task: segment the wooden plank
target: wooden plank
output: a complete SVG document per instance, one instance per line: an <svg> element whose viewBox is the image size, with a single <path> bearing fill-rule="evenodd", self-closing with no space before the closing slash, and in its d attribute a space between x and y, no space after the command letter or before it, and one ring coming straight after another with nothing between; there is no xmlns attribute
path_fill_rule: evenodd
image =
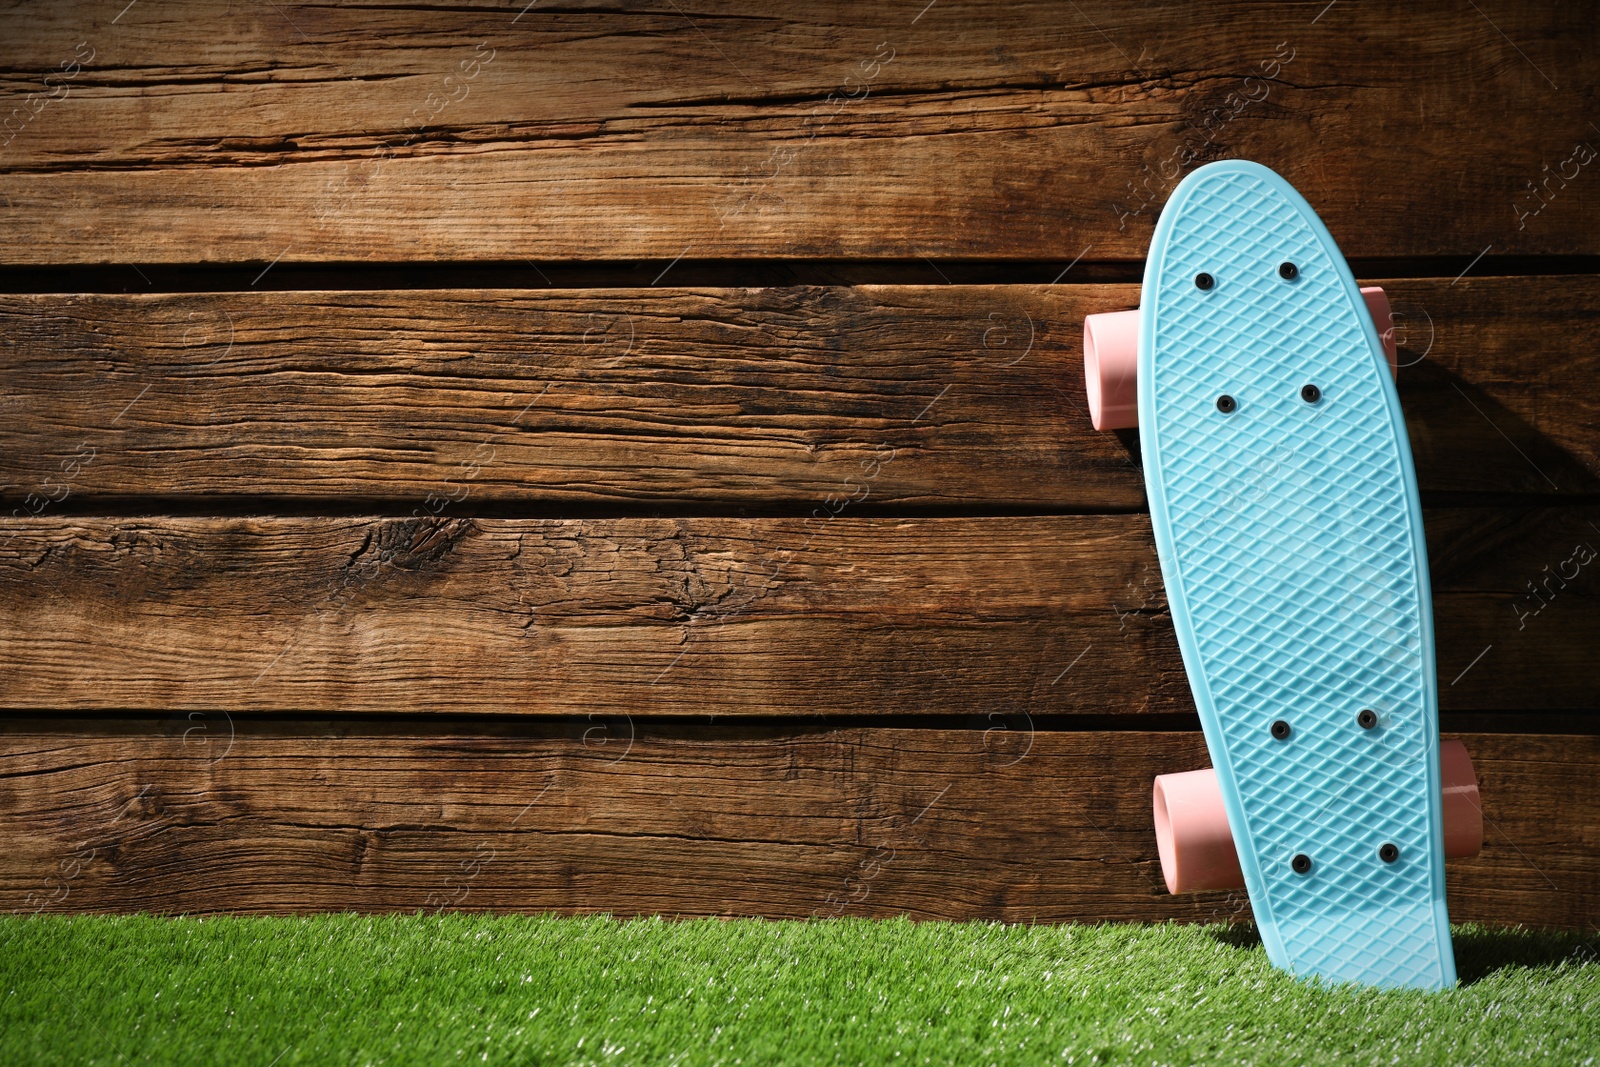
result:
<svg viewBox="0 0 1600 1067"><path fill-rule="evenodd" d="M952 287L896 286L736 290L603 290L524 292L359 292L0 297L0 362L15 416L0 429L0 472L12 500L43 485L55 496L68 464L73 495L240 495L297 499L310 508L358 500L402 500L406 511L431 516L470 499L472 506L533 502L585 506L763 504L814 507L837 495L861 504L1138 508L1144 496L1133 458L1115 436L1094 434L1087 420L1081 364L1081 319L1085 310L1130 299L1129 287Z"/></svg>
<svg viewBox="0 0 1600 1067"><path fill-rule="evenodd" d="M1600 491L1600 398L1588 384L1600 379L1600 279L1584 276L1380 281L1394 302L1402 367L1397 377L1422 491L1438 495L1489 489L1546 494L1595 494Z"/></svg>
<svg viewBox="0 0 1600 1067"><path fill-rule="evenodd" d="M1137 285L1074 286L879 286L727 290L440 291L0 296L0 376L7 384L0 430L0 499L18 515L71 494L76 507L113 506L132 497L286 500L299 510L359 506L424 515L517 505L705 508L708 504L813 508L841 494L855 507L1137 510L1146 504L1133 438L1094 433L1086 417L1081 368L1081 319L1090 312L1138 305ZM1549 277L1390 281L1407 365L1399 378L1424 493L1600 493L1600 400L1584 385L1600 374L1600 278Z"/></svg>
<svg viewBox="0 0 1600 1067"><path fill-rule="evenodd" d="M680 715L1192 713L1145 515L911 519L853 518L842 512L813 518L525 520L518 519L272 518L29 519L0 523L0 647L7 649L0 708L113 709ZM1451 509L1429 513L1442 706L1447 710L1596 708L1600 697L1592 660L1600 633L1595 601L1600 508Z"/></svg>
<svg viewBox="0 0 1600 1067"><path fill-rule="evenodd" d="M0 861L0 906L12 910L185 912L457 909L790 917L839 914L1018 921L1146 919L1225 920L1249 916L1244 893L1171 897L1160 884L1150 809L1150 776L1207 763L1198 733L752 727L725 729L595 723L502 725L299 723L198 714L161 721L11 722L0 733L0 793L9 843ZM1482 785L1487 845L1479 858L1450 865L1449 901L1454 920L1593 928L1600 911L1600 805L1590 784L1600 764L1597 738L1467 734Z"/></svg>
<svg viewBox="0 0 1600 1067"><path fill-rule="evenodd" d="M68 0L46 6L14 4L0 18L0 113L8 113L0 156L0 214L6 263L387 261L719 257L1141 257L1156 209L1182 172L1207 159L1236 155L1272 165L1306 192L1350 255L1455 255L1600 252L1590 95L1582 88L1600 26L1589 6L1418 4L1402 20L1364 4L1123 4L1104 0L813 5L763 14L729 0L639 10L611 5L273 3L262 7L201 0L135 6Z"/></svg>

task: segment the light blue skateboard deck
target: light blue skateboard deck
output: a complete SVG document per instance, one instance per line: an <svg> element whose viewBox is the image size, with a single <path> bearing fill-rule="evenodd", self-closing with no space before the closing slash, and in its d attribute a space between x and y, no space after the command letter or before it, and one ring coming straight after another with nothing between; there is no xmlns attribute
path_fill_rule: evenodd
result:
<svg viewBox="0 0 1600 1067"><path fill-rule="evenodd" d="M1180 183L1162 212L1147 259L1139 323L1138 416L1151 514L1172 615L1262 939L1271 962L1298 975L1392 987L1442 988L1456 981L1445 899L1435 663L1425 543L1409 440L1381 342L1346 262L1311 207L1285 180L1254 162L1223 161L1198 168Z"/></svg>

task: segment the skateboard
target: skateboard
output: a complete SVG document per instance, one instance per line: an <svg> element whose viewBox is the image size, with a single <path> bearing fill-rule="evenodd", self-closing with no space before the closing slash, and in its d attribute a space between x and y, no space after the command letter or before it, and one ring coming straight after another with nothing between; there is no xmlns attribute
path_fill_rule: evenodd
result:
<svg viewBox="0 0 1600 1067"><path fill-rule="evenodd" d="M1177 186L1158 219L1146 263L1140 309L1086 317L1084 374L1096 429L1138 428L1153 530L1171 615L1214 768L1157 778L1152 794L1164 880L1173 893L1244 885L1268 958L1296 976L1377 986L1439 989L1457 981L1443 884L1445 857L1476 852L1483 830L1471 762L1458 743L1440 747L1428 568L1415 473L1394 382L1395 356L1388 300L1380 289L1360 290L1332 238L1309 204L1281 177L1260 164L1230 159L1196 168Z"/></svg>

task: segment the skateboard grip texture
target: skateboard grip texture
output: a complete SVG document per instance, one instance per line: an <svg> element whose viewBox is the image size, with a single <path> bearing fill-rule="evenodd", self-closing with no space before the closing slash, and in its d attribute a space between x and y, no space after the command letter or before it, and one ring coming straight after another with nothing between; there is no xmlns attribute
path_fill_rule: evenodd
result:
<svg viewBox="0 0 1600 1067"><path fill-rule="evenodd" d="M1345 261L1304 199L1266 167L1232 160L1198 169L1184 180L1163 212L1147 265L1141 318L1139 416L1152 515L1175 624L1259 925L1273 961L1297 973L1382 985L1436 988L1455 982L1444 900L1432 633L1425 552L1409 448L1385 354ZM1370 729L1357 721L1363 709L1377 713Z"/></svg>

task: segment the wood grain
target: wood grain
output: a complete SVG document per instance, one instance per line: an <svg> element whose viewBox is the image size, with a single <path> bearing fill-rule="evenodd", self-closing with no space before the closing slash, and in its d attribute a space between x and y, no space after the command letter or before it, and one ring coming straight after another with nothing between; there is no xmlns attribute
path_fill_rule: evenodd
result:
<svg viewBox="0 0 1600 1067"><path fill-rule="evenodd" d="M0 641L9 662L0 677L0 708L113 709L680 715L1188 713L1194 711L1164 598L1148 520L1144 515L916 519L852 518L844 509L805 519L765 519L41 518L0 522ZM1600 705L1592 662L1600 631L1596 601L1600 508L1450 509L1428 513L1442 706L1446 711L1591 709Z"/></svg>
<svg viewBox="0 0 1600 1067"><path fill-rule="evenodd" d="M1134 437L1094 433L1087 420L1081 369L1081 318L1092 312L1138 305L1137 285L827 287L731 290L430 291L0 296L0 502L26 515L43 499L81 509L121 507L142 497L230 500L307 510L360 507L431 515L507 507L811 509L841 494L857 509L1139 510L1146 504ZM1600 374L1600 280L1563 277L1390 281L1406 363L1399 381L1423 493L1451 499L1470 493L1600 494L1600 402L1586 384Z"/></svg>
<svg viewBox="0 0 1600 1067"><path fill-rule="evenodd" d="M6 263L548 260L750 256L1140 258L1155 211L1182 173L1208 158L1245 157L1273 166L1308 195L1349 255L1453 255L1600 252L1600 197L1593 193L1595 88L1587 77L1600 25L1587 5L1504 4L1487 11L1442 0L1411 7L1404 19L1365 4L1148 4L905 0L890 4L818 3L759 12L728 0L655 8L484 3L242 4L212 0L136 5L69 0L48 5L13 4L0 18L0 113L9 113L0 154L0 214Z"/></svg>
<svg viewBox="0 0 1600 1067"><path fill-rule="evenodd" d="M1437 497L1490 490L1547 494L1600 494L1600 396L1586 384L1600 379L1600 279L1590 276L1379 281L1393 301L1401 364L1397 380L1421 488Z"/></svg>
<svg viewBox="0 0 1600 1067"><path fill-rule="evenodd" d="M1094 434L1086 419L1081 366L1081 317L1087 309L1137 298L1127 287L893 287L779 289L257 293L150 296L0 296L0 364L15 417L0 428L0 471L13 500L50 480L52 494L70 464L73 496L244 496L291 499L304 508L395 499L423 514L509 503L620 507L776 504L809 511L831 496L851 497L853 505L1137 508L1144 499L1133 456L1115 436Z"/></svg>
<svg viewBox="0 0 1600 1067"><path fill-rule="evenodd" d="M516 725L298 723L197 714L165 720L10 723L0 734L0 802L8 827L8 846L0 860L0 906L11 910L184 912L451 909L793 917L837 914L1018 921L1225 920L1249 916L1244 893L1171 897L1161 885L1150 811L1150 776L1207 764L1198 733L889 729L783 726L719 729L593 721ZM1600 763L1596 737L1463 736L1475 758L1487 820L1482 856L1450 865L1449 904L1453 920L1593 928L1600 913L1600 808L1589 785Z"/></svg>

